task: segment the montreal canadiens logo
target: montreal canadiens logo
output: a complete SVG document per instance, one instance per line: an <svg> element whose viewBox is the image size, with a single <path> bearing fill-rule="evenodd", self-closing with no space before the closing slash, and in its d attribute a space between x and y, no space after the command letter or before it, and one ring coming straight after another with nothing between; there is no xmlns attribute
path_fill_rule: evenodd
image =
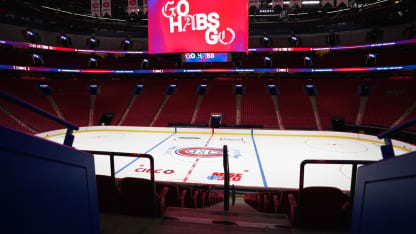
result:
<svg viewBox="0 0 416 234"><path fill-rule="evenodd" d="M196 147L190 147L186 148L180 148L175 150L175 153L178 155L188 157L200 157L209 158L222 157L223 155L223 150L220 148L214 148Z"/></svg>

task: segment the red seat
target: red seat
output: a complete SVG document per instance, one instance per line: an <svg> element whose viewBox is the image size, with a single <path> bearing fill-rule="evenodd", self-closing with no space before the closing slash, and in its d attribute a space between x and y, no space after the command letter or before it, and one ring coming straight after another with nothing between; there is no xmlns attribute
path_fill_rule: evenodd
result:
<svg viewBox="0 0 416 234"><path fill-rule="evenodd" d="M302 227L323 228L343 228L345 225L345 213L346 215L345 205L347 197L341 190L331 187L309 187L304 189L302 202L299 204L291 193L288 197L291 205L290 219L293 225Z"/></svg>
<svg viewBox="0 0 416 234"><path fill-rule="evenodd" d="M117 202L118 191L117 190L112 183L111 178L110 176L97 175L96 178L97 191L98 201L99 210L100 212L109 213L118 212L119 208Z"/></svg>
<svg viewBox="0 0 416 234"><path fill-rule="evenodd" d="M122 212L128 215L141 216L147 216L149 217L159 215L164 211L165 205L165 197L168 189L161 190L161 194L157 194L153 185L150 181L146 179L136 178L123 178L120 182L120 193Z"/></svg>

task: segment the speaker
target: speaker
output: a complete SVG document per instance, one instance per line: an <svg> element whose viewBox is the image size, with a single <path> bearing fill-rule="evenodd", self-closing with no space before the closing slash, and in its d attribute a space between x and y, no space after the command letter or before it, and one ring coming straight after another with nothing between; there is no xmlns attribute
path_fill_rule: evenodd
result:
<svg viewBox="0 0 416 234"><path fill-rule="evenodd" d="M342 117L332 117L331 122L332 126L332 130L335 131L344 132L346 130L345 123L345 119Z"/></svg>

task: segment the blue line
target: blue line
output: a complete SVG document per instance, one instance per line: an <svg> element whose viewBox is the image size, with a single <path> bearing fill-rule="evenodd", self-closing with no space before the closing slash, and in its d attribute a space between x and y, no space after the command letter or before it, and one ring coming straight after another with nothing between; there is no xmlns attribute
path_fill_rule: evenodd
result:
<svg viewBox="0 0 416 234"><path fill-rule="evenodd" d="M149 153L150 152L155 149L155 148L159 146L170 138L177 133L173 133L173 134L163 140L145 152L145 154ZM135 162L141 158L136 158L123 167L115 172L115 175L119 173Z"/></svg>
<svg viewBox="0 0 416 234"><path fill-rule="evenodd" d="M257 158L258 163L262 178L264 186L264 187L268 187L266 179L264 173L260 158L257 147L255 141L253 133L253 129L251 129L251 136L255 151Z"/></svg>

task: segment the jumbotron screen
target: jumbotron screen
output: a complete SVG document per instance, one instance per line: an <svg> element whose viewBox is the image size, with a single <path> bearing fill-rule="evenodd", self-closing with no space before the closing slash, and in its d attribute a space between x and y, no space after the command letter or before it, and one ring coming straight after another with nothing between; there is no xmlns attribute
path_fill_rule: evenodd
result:
<svg viewBox="0 0 416 234"><path fill-rule="evenodd" d="M150 54L171 53L202 52L247 52L248 48L248 4L247 0L235 0L231 1L219 0L148 0L148 49Z"/></svg>

